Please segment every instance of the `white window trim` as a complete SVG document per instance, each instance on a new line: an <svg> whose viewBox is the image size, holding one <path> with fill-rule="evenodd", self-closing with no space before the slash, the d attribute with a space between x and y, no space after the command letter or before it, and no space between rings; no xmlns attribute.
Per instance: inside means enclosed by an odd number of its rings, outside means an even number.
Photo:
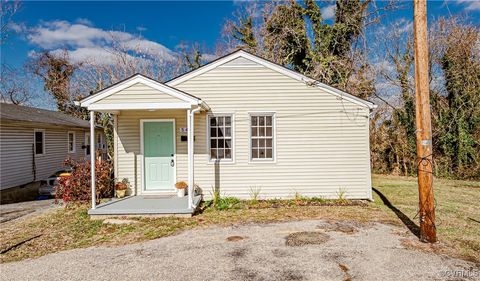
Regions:
<svg viewBox="0 0 480 281"><path fill-rule="evenodd" d="M248 158L248 163L250 164L267 163L271 164L277 162L277 140L276 133L277 135L276 118L276 112L268 111L252 111L248 113ZM263 159L252 159L252 141L251 128L252 124L251 123L251 119L252 115L255 116L262 116L260 115L268 116L272 116L272 120L273 136L272 145L273 143L272 159L267 158Z"/></svg>
<svg viewBox="0 0 480 281"><path fill-rule="evenodd" d="M45 129L34 129L33 139L34 149L34 155L37 156L42 156L46 155L46 136ZM42 134L42 154L37 154L36 151L36 141L35 136L37 132L41 132Z"/></svg>
<svg viewBox="0 0 480 281"><path fill-rule="evenodd" d="M217 163L226 164L235 164L235 150L236 146L235 139L235 114L233 113L226 113L221 112L217 113L210 113L206 115L207 140L207 151L206 155L207 159L207 164L213 164ZM231 135L232 145L231 149L232 157L231 159L211 159L210 156L210 117L220 117L222 116L227 116L231 117Z"/></svg>
<svg viewBox="0 0 480 281"><path fill-rule="evenodd" d="M68 153L76 153L76 132L74 131L68 131L67 134L67 149ZM70 134L73 134L73 150L70 150Z"/></svg>

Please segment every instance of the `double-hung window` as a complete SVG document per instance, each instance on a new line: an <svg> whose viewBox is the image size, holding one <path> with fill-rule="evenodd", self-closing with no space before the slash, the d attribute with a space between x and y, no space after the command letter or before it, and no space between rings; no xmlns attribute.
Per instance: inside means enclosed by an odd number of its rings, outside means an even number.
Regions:
<svg viewBox="0 0 480 281"><path fill-rule="evenodd" d="M232 115L213 115L208 117L208 125L209 141L208 145L209 153L209 161L215 161L219 160L224 161L233 161L233 124Z"/></svg>
<svg viewBox="0 0 480 281"><path fill-rule="evenodd" d="M273 113L250 113L250 134L251 138L250 143L250 156L252 161L273 161L275 158L274 152L275 152L274 146L275 144L274 136L275 122Z"/></svg>
<svg viewBox="0 0 480 281"><path fill-rule="evenodd" d="M68 152L71 153L75 153L76 149L76 143L75 136L75 132L69 131L68 134Z"/></svg>
<svg viewBox="0 0 480 281"><path fill-rule="evenodd" d="M44 155L45 153L45 131L43 130L34 130L34 149L35 155Z"/></svg>

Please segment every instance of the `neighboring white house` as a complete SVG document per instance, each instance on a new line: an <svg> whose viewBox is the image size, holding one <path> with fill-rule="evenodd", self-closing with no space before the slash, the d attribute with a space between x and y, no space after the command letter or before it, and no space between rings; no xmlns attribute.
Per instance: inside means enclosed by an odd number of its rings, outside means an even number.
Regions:
<svg viewBox="0 0 480 281"><path fill-rule="evenodd" d="M337 198L341 195L353 199L372 199L369 140L369 116L374 104L313 80L296 72L246 52L239 50L165 83L137 74L82 100L80 104L91 111L108 112L114 114L115 177L120 179L128 178L131 184L130 195L169 195L175 192L174 184L178 181L188 181L190 190L188 209L193 210L195 204L191 188L194 182L206 197L210 196L212 189L218 188L221 195L248 199L253 191L260 191L259 198L292 198L296 193L311 197Z"/></svg>
<svg viewBox="0 0 480 281"><path fill-rule="evenodd" d="M59 170L63 169L63 163L66 158L70 157L78 160L89 156L90 152L88 148L90 143L89 122L59 112L23 106L4 103L0 103L0 168L1 172L0 183L0 189L2 197L6 197L7 193L11 193L13 188L43 180ZM106 152L105 138L102 129L96 129L96 148Z"/></svg>

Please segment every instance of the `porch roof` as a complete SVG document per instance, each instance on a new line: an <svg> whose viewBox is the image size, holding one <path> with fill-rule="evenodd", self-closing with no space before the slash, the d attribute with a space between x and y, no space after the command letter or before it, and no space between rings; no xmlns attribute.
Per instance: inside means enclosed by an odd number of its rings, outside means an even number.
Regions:
<svg viewBox="0 0 480 281"><path fill-rule="evenodd" d="M140 74L135 75L114 84L100 91L81 100L77 104L90 110L101 111L136 110L165 109L190 109L195 106L200 106L200 109L209 110L208 105L199 98L187 93ZM143 102L133 96L122 100L116 99L107 103L103 102L113 96L137 84L145 85L156 92L150 96L152 100L149 99ZM163 95L171 98L167 100L160 99L155 101L154 99ZM139 94L139 98L142 96Z"/></svg>
<svg viewBox="0 0 480 281"><path fill-rule="evenodd" d="M88 214L94 216L125 216L164 215L192 215L196 210L188 207L188 197L164 196L158 196L152 195L144 196L140 195L138 196L132 196L121 199L117 199L104 203L100 204L94 209L89 209ZM201 195L193 196L193 205L198 206L201 200Z"/></svg>

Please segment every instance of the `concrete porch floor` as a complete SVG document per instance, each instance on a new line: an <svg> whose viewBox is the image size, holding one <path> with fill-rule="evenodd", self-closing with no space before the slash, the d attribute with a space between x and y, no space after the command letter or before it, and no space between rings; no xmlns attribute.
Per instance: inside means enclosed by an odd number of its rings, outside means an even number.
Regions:
<svg viewBox="0 0 480 281"><path fill-rule="evenodd" d="M180 197L173 196L169 197L165 196L143 195L138 196L131 196L121 199L117 199L97 205L96 209L91 209L87 212L91 217L102 218L116 216L187 216L191 217L196 210L188 208L188 196ZM201 195L196 195L193 199L194 206L198 206L201 200Z"/></svg>

